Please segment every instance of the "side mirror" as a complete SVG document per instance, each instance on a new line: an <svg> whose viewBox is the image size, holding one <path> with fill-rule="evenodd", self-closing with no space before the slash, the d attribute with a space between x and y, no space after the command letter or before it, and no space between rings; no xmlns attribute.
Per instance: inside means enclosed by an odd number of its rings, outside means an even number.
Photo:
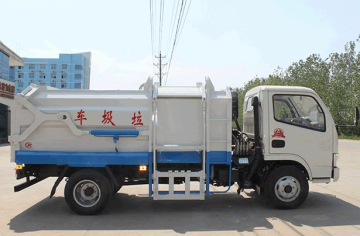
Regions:
<svg viewBox="0 0 360 236"><path fill-rule="evenodd" d="M232 111L233 119L236 120L238 119L238 96L237 92L231 92L232 98Z"/></svg>
<svg viewBox="0 0 360 236"><path fill-rule="evenodd" d="M355 116L354 125L357 126L358 125L359 115L359 111L358 107L355 107Z"/></svg>
<svg viewBox="0 0 360 236"><path fill-rule="evenodd" d="M358 125L359 115L359 111L358 107L355 107L355 115L354 124L352 125L336 125L335 124L338 135L340 135L339 127L340 128L347 128L356 127Z"/></svg>
<svg viewBox="0 0 360 236"><path fill-rule="evenodd" d="M240 124L239 126L238 119L239 114L238 111L238 96L237 92L231 92L232 98L232 116L233 120L235 123L238 131L241 131Z"/></svg>

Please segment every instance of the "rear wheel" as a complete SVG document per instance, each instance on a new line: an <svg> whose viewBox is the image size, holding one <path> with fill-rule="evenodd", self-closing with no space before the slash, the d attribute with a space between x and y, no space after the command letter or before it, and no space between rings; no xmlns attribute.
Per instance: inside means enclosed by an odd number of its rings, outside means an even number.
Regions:
<svg viewBox="0 0 360 236"><path fill-rule="evenodd" d="M113 195L113 189L111 184L107 177L102 173L96 170L87 169L83 169L73 174L69 179L66 185L65 190L65 199L69 207L75 212L82 215L89 215L96 214L100 212L104 209L111 199Z"/></svg>
<svg viewBox="0 0 360 236"><path fill-rule="evenodd" d="M114 194L115 194L123 187L121 186L117 187L114 187Z"/></svg>
<svg viewBox="0 0 360 236"><path fill-rule="evenodd" d="M295 167L289 166L282 166L273 170L268 176L265 182L264 191L266 197L270 204L277 208L282 209L292 209L296 208L302 204L306 200L309 190L308 180L305 175L302 171Z"/></svg>

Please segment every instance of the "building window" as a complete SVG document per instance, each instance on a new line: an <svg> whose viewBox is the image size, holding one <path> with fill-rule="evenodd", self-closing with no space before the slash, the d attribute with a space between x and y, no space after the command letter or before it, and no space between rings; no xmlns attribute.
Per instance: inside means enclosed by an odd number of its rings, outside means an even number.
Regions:
<svg viewBox="0 0 360 236"><path fill-rule="evenodd" d="M35 77L35 73L31 72L30 74L29 72L29 78L34 78Z"/></svg>
<svg viewBox="0 0 360 236"><path fill-rule="evenodd" d="M50 86L55 87L56 87L56 80L53 80L50 85Z"/></svg>
<svg viewBox="0 0 360 236"><path fill-rule="evenodd" d="M57 65L55 64L51 64L51 69L56 69L57 67Z"/></svg>
<svg viewBox="0 0 360 236"><path fill-rule="evenodd" d="M23 87L24 85L23 81L18 80L17 83L18 88L19 87Z"/></svg>
<svg viewBox="0 0 360 236"><path fill-rule="evenodd" d="M35 64L29 64L29 69L35 69Z"/></svg>
<svg viewBox="0 0 360 236"><path fill-rule="evenodd" d="M46 77L45 73L40 73L39 79L40 78L41 78L45 79Z"/></svg>
<svg viewBox="0 0 360 236"><path fill-rule="evenodd" d="M45 82L41 80L39 80L39 85L45 85Z"/></svg>
<svg viewBox="0 0 360 236"><path fill-rule="evenodd" d="M61 83L61 88L66 88L67 84L65 83Z"/></svg>
<svg viewBox="0 0 360 236"><path fill-rule="evenodd" d="M81 83L75 83L74 88L77 89L81 89Z"/></svg>
<svg viewBox="0 0 360 236"><path fill-rule="evenodd" d="M17 93L21 93L21 89L17 89Z"/></svg>
<svg viewBox="0 0 360 236"><path fill-rule="evenodd" d="M75 70L82 70L83 69L82 65L75 65Z"/></svg>
<svg viewBox="0 0 360 236"><path fill-rule="evenodd" d="M25 67L21 66L18 66L18 69L23 69Z"/></svg>
<svg viewBox="0 0 360 236"><path fill-rule="evenodd" d="M23 73L19 73L18 76L18 78L24 78L24 74Z"/></svg>
<svg viewBox="0 0 360 236"><path fill-rule="evenodd" d="M62 79L66 79L67 77L67 73L63 72L62 73L61 79L62 77Z"/></svg>
<svg viewBox="0 0 360 236"><path fill-rule="evenodd" d="M46 69L46 64L40 64L40 69Z"/></svg>
<svg viewBox="0 0 360 236"><path fill-rule="evenodd" d="M65 70L66 70L68 65L66 64L62 64L62 69Z"/></svg>
<svg viewBox="0 0 360 236"><path fill-rule="evenodd" d="M82 74L75 74L75 79L82 79Z"/></svg>
<svg viewBox="0 0 360 236"><path fill-rule="evenodd" d="M34 84L34 80L30 80L28 84L30 86L33 82Z"/></svg>
<svg viewBox="0 0 360 236"><path fill-rule="evenodd" d="M51 78L56 79L56 74L57 73L53 72L52 71Z"/></svg>

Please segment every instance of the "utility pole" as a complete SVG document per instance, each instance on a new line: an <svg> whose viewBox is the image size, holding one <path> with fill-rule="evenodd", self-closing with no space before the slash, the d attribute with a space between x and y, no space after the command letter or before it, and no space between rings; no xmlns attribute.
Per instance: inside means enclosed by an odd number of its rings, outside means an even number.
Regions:
<svg viewBox="0 0 360 236"><path fill-rule="evenodd" d="M166 58L166 56L162 56L161 54L161 50L159 56L155 56L155 58L159 59L159 63L157 64L153 64L159 68L159 73L157 73L155 74L159 77L160 85L161 87L162 85L162 77L167 73L162 73L162 69L164 65L165 66L168 64L166 63L167 64L162 64L162 62L161 62L163 58Z"/></svg>

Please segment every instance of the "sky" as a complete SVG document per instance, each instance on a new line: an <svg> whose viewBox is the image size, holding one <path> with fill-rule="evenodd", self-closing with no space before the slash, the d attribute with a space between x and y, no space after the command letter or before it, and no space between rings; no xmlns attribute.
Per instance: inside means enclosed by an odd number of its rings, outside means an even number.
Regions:
<svg viewBox="0 0 360 236"><path fill-rule="evenodd" d="M161 0L140 0L136 1L114 0L93 1L89 0L30 0L1 0L0 28L0 40L22 57L37 58L57 58L59 53L75 53L91 51L92 56L90 89L136 89L150 77L157 81L155 62L154 56L161 50L164 56L163 63L168 63L163 70L168 73L165 85L193 86L198 82L204 82L206 76L210 77L216 89L220 90L229 87L241 87L248 81L256 77L265 77L272 73L277 67L286 68L294 62L304 59L314 53L326 58L331 52L343 52L345 43L357 39L360 34L360 1L354 0L291 0L254 1L232 0L186 0L189 8L173 54L171 65L168 72L169 62L173 41L171 37L171 23L175 18L172 13L178 4L177 0L164 0L163 27L159 27L160 17L159 13ZM150 2L152 5L154 20L150 20ZM162 33L160 46L160 28Z"/></svg>

